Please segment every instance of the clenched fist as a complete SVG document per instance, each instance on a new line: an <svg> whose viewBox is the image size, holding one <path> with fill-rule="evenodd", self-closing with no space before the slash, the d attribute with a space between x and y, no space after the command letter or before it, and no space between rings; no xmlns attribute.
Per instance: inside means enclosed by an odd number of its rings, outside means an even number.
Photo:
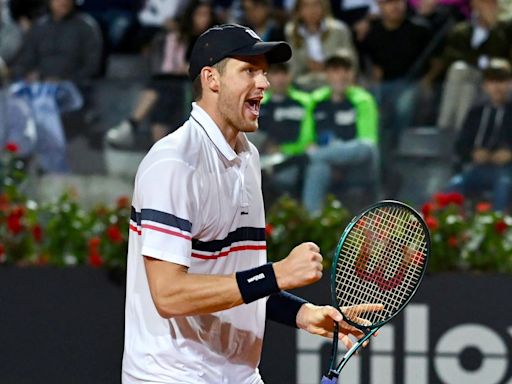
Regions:
<svg viewBox="0 0 512 384"><path fill-rule="evenodd" d="M319 247L315 244L311 242L306 242L295 247L286 258L273 264L274 270L279 288L283 290L297 288L311 284L319 280L322 276L322 258Z"/></svg>

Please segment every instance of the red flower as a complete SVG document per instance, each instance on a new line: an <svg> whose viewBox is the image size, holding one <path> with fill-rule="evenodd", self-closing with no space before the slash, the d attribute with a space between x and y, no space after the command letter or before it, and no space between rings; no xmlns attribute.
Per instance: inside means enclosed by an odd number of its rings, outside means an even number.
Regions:
<svg viewBox="0 0 512 384"><path fill-rule="evenodd" d="M39 243L42 242L43 232L42 227L38 224L37 224L33 227L32 232L32 234L35 241Z"/></svg>
<svg viewBox="0 0 512 384"><path fill-rule="evenodd" d="M451 204L459 205L460 206L463 204L464 200L464 196L461 194L457 192L453 192L451 193L438 193L434 195L434 198L438 205L442 208L447 206Z"/></svg>
<svg viewBox="0 0 512 384"><path fill-rule="evenodd" d="M457 248L458 246L458 240L456 236L454 235L453 235L449 237L447 242L448 242L449 247L453 248Z"/></svg>
<svg viewBox="0 0 512 384"><path fill-rule="evenodd" d="M17 144L12 142L8 142L5 146L5 150L12 153L17 153L19 148Z"/></svg>
<svg viewBox="0 0 512 384"><path fill-rule="evenodd" d="M504 220L500 219L495 224L495 229L497 233L501 235L507 230L508 226L505 222Z"/></svg>
<svg viewBox="0 0 512 384"><path fill-rule="evenodd" d="M98 253L91 253L93 254L89 254L89 264L94 267L100 267L104 262L100 254Z"/></svg>
<svg viewBox="0 0 512 384"><path fill-rule="evenodd" d="M265 228L265 235L267 236L271 236L273 232L273 226L271 224L267 224Z"/></svg>
<svg viewBox="0 0 512 384"><path fill-rule="evenodd" d="M98 267L102 265L103 264L103 260L99 251L99 247L101 243L101 239L96 236L89 239L88 244L89 252L88 257L88 261L91 266Z"/></svg>
<svg viewBox="0 0 512 384"><path fill-rule="evenodd" d="M447 206L450 203L450 199L448 195L443 193L436 193L434 196L434 200L435 200L438 206L442 208Z"/></svg>
<svg viewBox="0 0 512 384"><path fill-rule="evenodd" d="M101 244L101 240L99 237L95 236L91 238L90 237L88 244L89 248L89 252L96 251L97 251L100 244Z"/></svg>
<svg viewBox="0 0 512 384"><path fill-rule="evenodd" d="M7 218L7 226L10 232L15 235L18 234L23 231L24 228L22 224L19 216L12 214Z"/></svg>
<svg viewBox="0 0 512 384"><path fill-rule="evenodd" d="M492 209L492 207L490 203L486 202L479 202L475 207L475 211L478 213L486 213L491 211Z"/></svg>
<svg viewBox="0 0 512 384"><path fill-rule="evenodd" d="M11 212L11 216L14 216L20 218L25 215L25 210L23 206L14 206Z"/></svg>
<svg viewBox="0 0 512 384"><path fill-rule="evenodd" d="M421 209L422 212L424 217L429 217L434 209L434 204L430 202L428 202L423 205Z"/></svg>
<svg viewBox="0 0 512 384"><path fill-rule="evenodd" d="M118 226L114 225L110 225L107 229L106 234L110 241L114 243L120 243L123 241L123 237L120 230Z"/></svg>
<svg viewBox="0 0 512 384"><path fill-rule="evenodd" d="M464 196L461 194L457 192L454 192L449 194L450 202L456 205L462 206L464 202Z"/></svg>
<svg viewBox="0 0 512 384"><path fill-rule="evenodd" d="M438 220L435 218L431 216L428 217L424 219L427 225L430 230L435 231L439 226Z"/></svg>
<svg viewBox="0 0 512 384"><path fill-rule="evenodd" d="M117 207L118 209L122 209L126 208L130 206L130 199L126 196L120 196L117 200Z"/></svg>

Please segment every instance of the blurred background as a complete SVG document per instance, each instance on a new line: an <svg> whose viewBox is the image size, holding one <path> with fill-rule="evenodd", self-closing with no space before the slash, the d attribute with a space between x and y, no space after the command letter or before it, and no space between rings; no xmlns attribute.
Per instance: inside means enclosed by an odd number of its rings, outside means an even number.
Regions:
<svg viewBox="0 0 512 384"><path fill-rule="evenodd" d="M511 304L506 293L512 288L512 219L510 215L512 184L512 1L501 0L0 0L0 308L0 383L118 383L122 348L125 258L133 180L138 164L153 143L184 124L191 108L192 96L187 71L191 48L199 35L214 24L232 22L250 26L264 41L287 40L295 52L291 62L271 66L268 75L270 87L260 107L260 129L249 136L260 152L267 225L268 258L276 261L297 243L310 239L320 244L328 269L334 247L346 223L362 208L380 199L398 199L410 204L422 213L432 233L433 254L425 290L409 312L386 330L369 354L351 362L348 383L510 383L512 376ZM327 345L270 323L261 368L267 383L311 383L326 368ZM315 288L299 292L314 301L329 303L328 276Z"/></svg>

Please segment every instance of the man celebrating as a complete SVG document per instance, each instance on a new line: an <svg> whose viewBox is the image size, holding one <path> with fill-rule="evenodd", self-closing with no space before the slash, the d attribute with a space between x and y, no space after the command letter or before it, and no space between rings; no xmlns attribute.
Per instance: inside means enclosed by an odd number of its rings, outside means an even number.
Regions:
<svg viewBox="0 0 512 384"><path fill-rule="evenodd" d="M314 283L322 276L322 258L315 243L304 243L294 248L286 258L273 264L266 264L265 226L258 153L244 135L257 129L260 103L268 84L266 73L269 63L287 61L291 56L291 48L284 42L263 43L251 29L237 25L222 25L210 29L199 37L191 53L189 72L196 100L189 119L183 126L154 145L140 165L135 182L128 256L125 337L122 383L262 383L257 367L259 362L266 318L301 328L315 334L332 336L333 321L342 321L341 313L329 306L315 306L282 291ZM345 334L340 337L349 346L348 333L359 334L342 323ZM371 305L360 310L378 310L383 306Z"/></svg>

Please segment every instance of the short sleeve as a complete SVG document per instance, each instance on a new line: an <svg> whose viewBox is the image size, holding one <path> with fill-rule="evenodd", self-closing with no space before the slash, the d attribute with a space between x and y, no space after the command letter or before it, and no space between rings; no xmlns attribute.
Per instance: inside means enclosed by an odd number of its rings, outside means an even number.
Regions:
<svg viewBox="0 0 512 384"><path fill-rule="evenodd" d="M140 219L142 245L141 249L142 255L190 267L191 251L192 228L196 211L196 196L194 184L194 169L182 161L176 160L159 160L146 169L136 180L135 203Z"/></svg>

